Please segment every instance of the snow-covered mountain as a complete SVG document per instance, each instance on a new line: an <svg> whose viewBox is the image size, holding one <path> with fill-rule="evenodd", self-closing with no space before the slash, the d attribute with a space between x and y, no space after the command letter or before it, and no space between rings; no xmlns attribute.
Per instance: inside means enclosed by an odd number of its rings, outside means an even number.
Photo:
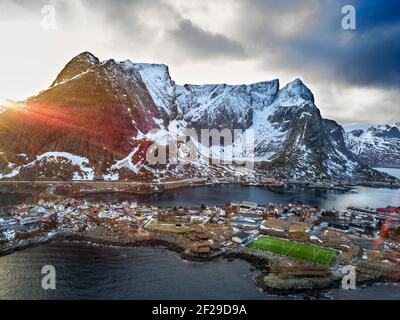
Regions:
<svg viewBox="0 0 400 320"><path fill-rule="evenodd" d="M346 132L345 138L346 144L359 158L363 162L371 166L382 167L400 167L400 122L398 122L393 125L379 125L373 126L365 130L359 129Z"/></svg>
<svg viewBox="0 0 400 320"><path fill-rule="evenodd" d="M360 163L354 153L347 148L344 139L344 129L334 121L323 119L314 102L313 94L301 80L297 79L280 89L278 80L266 81L248 85L178 85L172 80L167 65L135 63L129 61L117 62L111 59L101 62L91 53L85 52L72 59L60 73L50 87L37 95L19 103L20 108L9 108L0 114L0 179L95 179L121 180L134 179L160 181L164 179L245 175L248 171L229 165L208 165L208 149L196 142L201 154L195 159L186 159L178 164L152 165L146 159L146 153L151 143L167 144L167 138L175 136L190 127L199 133L203 129L240 129L245 132L239 141L253 131L256 169L278 176L291 178L382 179L383 175ZM227 146L212 149L215 158L219 151L226 151Z"/></svg>

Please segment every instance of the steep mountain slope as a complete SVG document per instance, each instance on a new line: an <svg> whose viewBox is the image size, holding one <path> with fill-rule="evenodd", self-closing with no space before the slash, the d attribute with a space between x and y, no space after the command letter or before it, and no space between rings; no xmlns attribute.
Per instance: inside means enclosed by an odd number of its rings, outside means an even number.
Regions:
<svg viewBox="0 0 400 320"><path fill-rule="evenodd" d="M101 62L90 53L84 52L71 60L60 73L48 89L0 113L0 179L109 179L114 180L149 179L155 181L199 177L227 176L248 174L248 171L227 164L209 165L209 149L197 141L190 140L200 151L195 158L187 158L188 146L179 150L180 163L152 164L146 160L146 153L150 145L155 142L164 147L172 140L183 133L184 129L193 128L199 133L204 129L240 129L245 133L237 139L234 146L250 143L243 137L254 136L254 155L243 155L244 159L257 161L256 169L281 177L300 179L330 178L339 179L368 178L380 179L384 176L359 163L358 159L346 146L343 135L343 129L334 121L323 119L314 102L313 94L299 78L280 89L278 80L274 80L247 85L178 85L172 80L167 65L134 63L128 60L121 62L110 60ZM213 146L212 153L214 158L226 153L228 146Z"/></svg>
<svg viewBox="0 0 400 320"><path fill-rule="evenodd" d="M256 83L251 85L228 85L224 84L206 85L186 85L177 87L177 101L183 113L183 118L188 124L188 126L198 129L247 129L252 125L254 111L269 105L272 101L279 88L279 83L277 79L272 81Z"/></svg>
<svg viewBox="0 0 400 320"><path fill-rule="evenodd" d="M346 178L358 176L365 168L359 165L357 158L345 145L343 135L344 131L336 122L322 118L318 109L315 105L313 95L300 79L296 79L277 92L276 96L271 105L255 114L254 126L256 133L256 154L261 160L269 162L262 165L280 176L296 178Z"/></svg>
<svg viewBox="0 0 400 320"><path fill-rule="evenodd" d="M347 146L359 157L362 162L371 166L394 167L400 167L400 122L398 122L393 125L383 125L373 126L364 131L360 129L347 132L345 136Z"/></svg>
<svg viewBox="0 0 400 320"><path fill-rule="evenodd" d="M168 67L166 65L158 64L134 63L128 60L121 63L121 65L124 70L134 70L139 73L158 110L160 115L167 126L170 121L178 116L178 111L175 99L176 99L176 87L175 83L171 78Z"/></svg>
<svg viewBox="0 0 400 320"><path fill-rule="evenodd" d="M128 70L124 69L113 60L102 62L89 53L82 53L69 62L49 88L21 103L18 108L9 108L0 115L0 150L3 154L0 166L5 176L18 174L24 176L70 178L74 175L73 161L69 158L76 156L85 158L92 171L102 173L117 159L125 158L141 141L137 139L138 133L145 133L157 126L154 119L159 117L157 109L140 76L134 69ZM47 152L65 152L71 156L65 157L57 157ZM64 164L65 169L53 169L60 158ZM82 178L93 178L93 174L88 176L77 172ZM14 170L7 173L7 168Z"/></svg>
<svg viewBox="0 0 400 320"><path fill-rule="evenodd" d="M347 178L358 174L367 169L360 165L356 157L345 145L343 135L344 131L338 124L333 121L323 119L318 109L315 105L313 94L299 78L280 89L278 80L247 85L230 86L226 85L178 86L176 91L178 105L182 111L186 125L198 129L239 129L253 131L255 140L254 146L255 150L254 156L261 168L266 168L278 176L296 178Z"/></svg>

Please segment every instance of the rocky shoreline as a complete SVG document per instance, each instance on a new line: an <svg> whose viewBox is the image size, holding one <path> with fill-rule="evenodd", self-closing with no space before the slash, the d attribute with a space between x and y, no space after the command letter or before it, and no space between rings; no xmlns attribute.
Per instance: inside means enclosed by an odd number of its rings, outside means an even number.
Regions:
<svg viewBox="0 0 400 320"><path fill-rule="evenodd" d="M328 190L349 191L354 187L359 186L374 188L381 188L400 189L400 183L388 182L371 182L361 181L351 186L344 185L343 183L314 185L308 182L288 181L285 183L279 182L266 185L262 184L252 183L248 184L238 181L213 180L213 181L202 180L190 182L182 181L167 181L161 184L129 182L124 181L118 182L86 181L78 181L74 182L70 181L35 181L33 186L29 183L25 181L10 181L4 180L0 182L0 193L7 194L13 193L20 196L24 195L26 198L34 198L43 193L48 193L49 188L53 189L51 193L57 195L79 199L87 197L102 195L124 195L141 196L162 193L168 190L191 187L198 187L215 185L234 184L257 186L270 189L279 188L283 190L291 186L295 186L305 188L315 188ZM2 189L7 190L3 192Z"/></svg>
<svg viewBox="0 0 400 320"><path fill-rule="evenodd" d="M258 255L252 253L239 247L231 248L227 251L217 256L200 256L187 253L184 246L178 244L174 241L169 241L165 239L152 238L144 239L132 239L128 241L125 239L114 239L106 237L94 237L88 234L69 232L60 232L48 237L44 236L32 238L28 240L23 240L19 244L0 249L0 257L30 248L42 245L54 243L73 242L77 241L83 243L117 247L162 247L168 250L178 253L181 258L188 261L197 262L206 262L211 261L216 258L231 259L241 259L251 264L258 273L254 280L256 285L266 293L277 295L299 295L321 297L330 289L339 288L341 280L340 274L336 272L326 277L318 278L282 278L271 272L271 265L287 260L287 257L280 256L264 252ZM383 281L360 281L361 284L371 285Z"/></svg>
<svg viewBox="0 0 400 320"><path fill-rule="evenodd" d="M10 231L4 232L0 250L0 256L13 253L34 246L57 241L77 241L93 244L118 247L161 246L177 253L184 260L206 262L218 257L229 259L240 259L249 262L259 273L254 280L258 287L269 293L286 295L313 291L319 292L340 286L343 266L350 264L358 267L357 278L358 283L390 281L400 282L400 270L395 261L400 261L400 255L390 253L398 247L388 242L391 250L384 253L367 249L361 249L352 242L350 235L327 228L325 233L320 235L321 239L315 236L311 237L305 230L313 230L315 221L322 218L322 212L310 206L297 203L258 206L249 202L226 204L223 208L203 206L199 209L171 208L156 207L151 205L139 205L135 202L121 201L117 203L106 200L87 200L68 198L56 199L55 194L41 193L41 199L30 204L23 204L16 206L15 210L5 213L2 223L10 226ZM324 247L336 249L335 258L341 253L341 260L331 259L327 261L308 259L247 244L255 242L256 236L277 238L280 246L282 240L306 243L310 246L318 246L324 241ZM275 231L282 227L287 228L287 232ZM250 215L240 215L243 209ZM253 212L245 206L251 206Z"/></svg>

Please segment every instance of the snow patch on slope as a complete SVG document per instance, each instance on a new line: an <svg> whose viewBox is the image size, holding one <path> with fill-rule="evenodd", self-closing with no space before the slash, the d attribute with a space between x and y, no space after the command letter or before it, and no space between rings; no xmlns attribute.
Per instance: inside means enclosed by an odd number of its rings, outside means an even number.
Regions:
<svg viewBox="0 0 400 320"><path fill-rule="evenodd" d="M350 131L345 133L345 140L347 147L351 150L363 161L372 166L387 166L400 167L400 122L393 125L380 125L371 127L366 130L359 129Z"/></svg>
<svg viewBox="0 0 400 320"><path fill-rule="evenodd" d="M94 171L92 168L88 167L89 161L87 158L79 156L66 152L47 152L37 156L35 160L27 164L19 166L12 171L11 173L7 174L0 174L0 179L7 178L11 178L16 176L20 173L21 169L26 168L32 167L44 161L47 162L55 162L60 165L67 164L79 167L80 172L73 172L73 180L94 180Z"/></svg>
<svg viewBox="0 0 400 320"><path fill-rule="evenodd" d="M57 161L59 158L66 159L73 165L79 167L81 172L73 172L73 180L94 180L94 170L86 165L89 165L89 160L85 157L78 156L67 152L48 152L41 155L37 156L36 160L35 160L28 164L23 167L29 167L35 165L35 163L39 162L43 160L50 161ZM62 160L58 162L62 164Z"/></svg>
<svg viewBox="0 0 400 320"><path fill-rule="evenodd" d="M175 82L171 80L167 66L162 64L133 63L128 60L121 63L121 66L126 69L127 68L134 68L138 71L150 94L155 104L158 108L162 110L170 117L172 116L172 112L171 108L175 98Z"/></svg>
<svg viewBox="0 0 400 320"><path fill-rule="evenodd" d="M126 157L125 158L118 161L113 165L111 166L111 170L117 170L122 168L126 168L132 171L133 172L138 173L140 168L140 164L142 163L136 163L136 164L132 162L132 157L136 154L140 147L140 145L139 145L131 151L131 153ZM115 175L110 176L113 177L115 177Z"/></svg>
<svg viewBox="0 0 400 320"><path fill-rule="evenodd" d="M257 110L254 114L253 127L249 128L254 130L255 142L255 146L256 148L255 153L257 161L269 161L282 148L283 144L286 139L288 132L281 129L279 123L275 123L271 122L270 118L276 110L275 105L271 105L261 110Z"/></svg>

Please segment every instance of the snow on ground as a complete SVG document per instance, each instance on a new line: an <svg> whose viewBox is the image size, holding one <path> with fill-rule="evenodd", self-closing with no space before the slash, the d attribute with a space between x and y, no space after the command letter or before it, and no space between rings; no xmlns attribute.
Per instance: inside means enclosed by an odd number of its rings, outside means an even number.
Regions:
<svg viewBox="0 0 400 320"><path fill-rule="evenodd" d="M358 129L347 132L344 134L346 146L357 155L371 164L375 166L398 166L400 163L400 131L399 133L400 123L396 123L395 125L379 125L373 126L365 130Z"/></svg>
<svg viewBox="0 0 400 320"><path fill-rule="evenodd" d="M27 168L32 167L40 162L44 161L57 162L61 165L66 161L70 163L71 165L78 166L81 172L73 172L73 180L94 180L94 171L92 168L88 167L89 161L87 158L79 156L66 152L47 152L38 156L37 156L35 160L27 164L20 166L16 168L10 173L4 175L0 174L0 179L7 178L11 178L17 176L22 168Z"/></svg>
<svg viewBox="0 0 400 320"><path fill-rule="evenodd" d="M133 68L138 71L149 92L156 106L166 112L167 116L171 116L171 105L175 97L175 83L171 80L167 66L162 64L134 63L128 60L125 61L120 64L125 69Z"/></svg>
<svg viewBox="0 0 400 320"><path fill-rule="evenodd" d="M233 85L219 84L217 85L201 85L177 86L176 90L177 94L177 103L184 113L184 119L192 122L203 121L207 119L212 122L221 117L221 114L228 115L233 119L236 119L238 123L244 124L245 120L251 109L251 98L249 92L249 86L243 85Z"/></svg>
<svg viewBox="0 0 400 320"><path fill-rule="evenodd" d="M283 143L286 139L287 133L289 133L285 131L281 131L278 123L274 123L270 122L269 118L276 110L276 106L271 105L261 110L255 110L254 115L253 125L250 129L254 130L255 141L256 151L256 161L267 161L271 159L282 147Z"/></svg>
<svg viewBox="0 0 400 320"><path fill-rule="evenodd" d="M102 175L104 180L109 181L118 181L119 179L119 174L114 172L107 172L109 173L105 174Z"/></svg>
<svg viewBox="0 0 400 320"><path fill-rule="evenodd" d="M37 159L30 163L24 166L28 167L34 165L35 163L44 159L47 161L51 161L56 160L59 158L64 158L71 162L72 165L79 167L81 172L74 172L73 177L74 180L94 180L94 171L92 168L88 167L89 161L87 158L79 156L66 152L48 152L41 155L37 156Z"/></svg>
<svg viewBox="0 0 400 320"><path fill-rule="evenodd" d="M93 70L89 69L85 71L72 77L68 79L62 80L64 81L57 82L53 85L54 86L48 89L50 89L56 86L61 85L62 85L73 80L81 77L86 74L90 72L93 72Z"/></svg>
<svg viewBox="0 0 400 320"><path fill-rule="evenodd" d="M132 157L136 154L140 147L140 145L138 145L138 146L134 148L128 156L118 161L113 165L111 166L111 170L115 170L123 168L126 168L132 171L133 172L138 173L141 163L136 163L135 165L132 161Z"/></svg>
<svg viewBox="0 0 400 320"><path fill-rule="evenodd" d="M11 173L7 174L1 174L0 172L0 179L7 179L12 178L18 175L20 171L21 167L18 167L14 169Z"/></svg>

